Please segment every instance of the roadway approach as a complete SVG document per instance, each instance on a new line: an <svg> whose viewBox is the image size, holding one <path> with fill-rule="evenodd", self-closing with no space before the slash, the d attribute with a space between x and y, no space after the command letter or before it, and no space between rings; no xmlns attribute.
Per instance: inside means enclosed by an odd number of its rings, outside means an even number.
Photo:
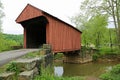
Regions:
<svg viewBox="0 0 120 80"><path fill-rule="evenodd" d="M15 59L19 58L24 55L31 52L38 51L40 50L38 49L18 49L20 50L15 50L2 52L0 54L0 66L1 66Z"/></svg>

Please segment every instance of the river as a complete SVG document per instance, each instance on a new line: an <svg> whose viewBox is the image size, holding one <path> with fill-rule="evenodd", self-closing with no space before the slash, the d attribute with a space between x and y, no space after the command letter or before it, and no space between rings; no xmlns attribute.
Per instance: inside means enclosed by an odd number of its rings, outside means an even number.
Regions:
<svg viewBox="0 0 120 80"><path fill-rule="evenodd" d="M64 63L61 61L59 62L54 62L54 71L55 75L60 76L67 76L71 77L76 76L87 76L98 77L103 73L104 73L112 68L112 66L113 66L120 63L120 62L93 62L82 64L76 64Z"/></svg>

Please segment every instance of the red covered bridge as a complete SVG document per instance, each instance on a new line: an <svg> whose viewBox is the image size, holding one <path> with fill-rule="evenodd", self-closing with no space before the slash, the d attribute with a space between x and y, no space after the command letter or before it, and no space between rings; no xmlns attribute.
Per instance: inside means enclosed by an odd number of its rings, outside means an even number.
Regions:
<svg viewBox="0 0 120 80"><path fill-rule="evenodd" d="M83 33L71 25L55 17L48 13L33 6L29 4L28 4L21 13L16 20L16 22L21 24L23 26L24 30L24 48L38 48L43 44L48 44L52 45L52 49L54 53L61 52L66 52L71 51L80 50L81 46L81 33Z"/></svg>

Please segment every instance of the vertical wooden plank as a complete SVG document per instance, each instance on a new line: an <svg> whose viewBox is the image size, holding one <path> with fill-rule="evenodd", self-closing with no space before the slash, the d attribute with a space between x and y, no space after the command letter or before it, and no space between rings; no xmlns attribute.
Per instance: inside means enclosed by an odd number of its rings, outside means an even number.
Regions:
<svg viewBox="0 0 120 80"><path fill-rule="evenodd" d="M50 41L49 36L50 38L49 31L49 22L46 26L46 43L49 44L49 39Z"/></svg>
<svg viewBox="0 0 120 80"><path fill-rule="evenodd" d="M27 40L26 36L27 38L26 33L26 28L24 28L24 48L27 48L26 44L27 46L26 42L27 44L26 40L27 42L26 38Z"/></svg>
<svg viewBox="0 0 120 80"><path fill-rule="evenodd" d="M79 50L81 48L80 45L80 35L81 33L74 29L70 26L54 18L50 16L46 16L50 19L48 19L50 23L51 22L49 26L50 30L50 36L51 40L50 38L51 45L53 46L53 51L56 52L63 52L70 51Z"/></svg>
<svg viewBox="0 0 120 80"><path fill-rule="evenodd" d="M16 20L17 23L18 21L18 23L23 21L31 19L36 17L41 16L43 15L41 10L29 4L28 4L20 14Z"/></svg>

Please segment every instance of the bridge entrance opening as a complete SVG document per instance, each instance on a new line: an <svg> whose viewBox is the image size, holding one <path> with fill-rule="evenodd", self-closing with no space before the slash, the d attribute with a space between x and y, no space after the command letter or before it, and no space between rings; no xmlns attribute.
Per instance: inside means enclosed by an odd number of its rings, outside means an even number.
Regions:
<svg viewBox="0 0 120 80"><path fill-rule="evenodd" d="M48 23L46 18L44 16L40 16L42 17L39 17L29 20L24 23L26 26L24 27L26 31L26 48L38 48L42 46L42 44L45 44L46 42L46 27L47 23Z"/></svg>

